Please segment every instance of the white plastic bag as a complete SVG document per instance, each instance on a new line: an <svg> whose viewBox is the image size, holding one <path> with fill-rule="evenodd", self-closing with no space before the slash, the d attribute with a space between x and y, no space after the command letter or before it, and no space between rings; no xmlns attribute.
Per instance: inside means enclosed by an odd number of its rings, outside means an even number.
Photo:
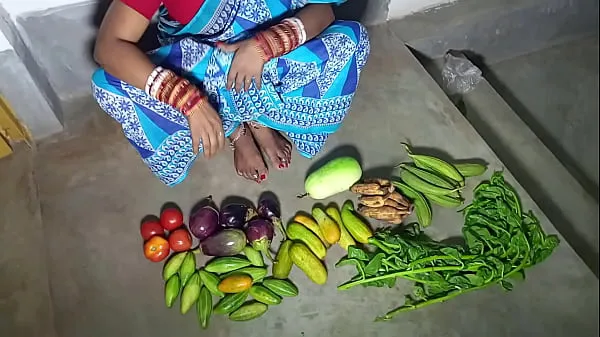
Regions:
<svg viewBox="0 0 600 337"><path fill-rule="evenodd" d="M476 66L463 54L459 52L450 51L446 53L444 60L444 65L442 71L443 82L449 94L465 94L475 89L475 88L482 78L482 71Z"/></svg>

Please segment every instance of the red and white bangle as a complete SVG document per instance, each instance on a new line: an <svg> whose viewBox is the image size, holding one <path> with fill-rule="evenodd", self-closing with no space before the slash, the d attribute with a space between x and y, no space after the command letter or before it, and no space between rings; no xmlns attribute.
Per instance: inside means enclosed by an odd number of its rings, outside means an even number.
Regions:
<svg viewBox="0 0 600 337"><path fill-rule="evenodd" d="M291 17L283 20L282 22L285 22L290 24L294 26L297 30L299 34L298 34L300 38L299 45L301 45L305 43L307 39L307 36L304 24L303 23L299 18L295 17Z"/></svg>
<svg viewBox="0 0 600 337"><path fill-rule="evenodd" d="M254 40L256 41L258 51L265 62L276 57L279 57L290 52L299 46L301 42L306 40L306 34L304 31L303 25L298 18L292 18L281 21L282 22L273 26L268 29L261 32L254 36Z"/></svg>
<svg viewBox="0 0 600 337"><path fill-rule="evenodd" d="M164 69L158 74L158 75L151 85L150 86L150 91L149 93L151 97L157 98L159 91L161 88L165 80L172 75L172 72L168 70Z"/></svg>
<svg viewBox="0 0 600 337"><path fill-rule="evenodd" d="M150 94L150 89L152 85L156 80L156 79L160 73L165 69L160 66L156 66L148 77L145 86L145 92L148 94Z"/></svg>
<svg viewBox="0 0 600 337"><path fill-rule="evenodd" d="M145 86L145 90L149 95L158 100L173 107L178 110L185 116L189 118L204 104L208 101L207 97L199 89L184 78L177 76L173 71L160 67L156 67L148 78Z"/></svg>

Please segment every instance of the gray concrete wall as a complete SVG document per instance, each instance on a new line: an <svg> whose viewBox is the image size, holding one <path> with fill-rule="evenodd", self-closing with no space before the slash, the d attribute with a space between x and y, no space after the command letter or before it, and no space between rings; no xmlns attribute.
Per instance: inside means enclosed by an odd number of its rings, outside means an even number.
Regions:
<svg viewBox="0 0 600 337"><path fill-rule="evenodd" d="M17 18L17 23L28 40L28 45L34 58L47 73L50 84L56 92L61 102L66 102L84 95L89 94L90 86L90 76L96 66L91 57L92 47L92 42L96 33L96 28L93 20L97 5L93 3L85 3L79 5L75 5L41 12L28 14Z"/></svg>
<svg viewBox="0 0 600 337"><path fill-rule="evenodd" d="M449 5L418 13L392 23L393 29L397 36L408 43L410 47L424 56L433 59L441 57L450 49L470 51L489 64L519 56L589 34L598 34L598 14L599 6L597 0L495 0L491 1L471 0L460 0Z"/></svg>
<svg viewBox="0 0 600 337"><path fill-rule="evenodd" d="M62 130L62 106L54 88L50 85L46 71L35 59L23 36L4 8L0 4L0 29L14 48L3 52L0 56L0 75L2 79L0 86L0 91L4 94L15 109L18 116L30 130L35 139L40 139Z"/></svg>
<svg viewBox="0 0 600 337"><path fill-rule="evenodd" d="M26 125L35 139L42 139L55 133L59 132L63 129L62 125L46 99L36 84L22 60L13 50L7 50L0 53L0 92L8 101L20 120Z"/></svg>

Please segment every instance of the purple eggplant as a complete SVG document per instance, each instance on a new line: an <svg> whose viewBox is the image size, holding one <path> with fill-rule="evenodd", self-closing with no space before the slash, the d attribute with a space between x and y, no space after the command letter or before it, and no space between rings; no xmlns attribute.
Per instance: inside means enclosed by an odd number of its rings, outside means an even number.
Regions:
<svg viewBox="0 0 600 337"><path fill-rule="evenodd" d="M235 228L242 229L243 227L248 221L256 216L256 211L253 207L242 204L235 203L231 203L226 205L221 208L219 217L220 221L220 226L224 228Z"/></svg>
<svg viewBox="0 0 600 337"><path fill-rule="evenodd" d="M219 222L219 213L213 206L207 205L196 209L193 214L190 216L189 225L190 232L197 238L202 241L206 239L215 233L220 229Z"/></svg>
<svg viewBox="0 0 600 337"><path fill-rule="evenodd" d="M233 256L242 252L246 245L247 239L245 233L239 229L225 229L209 237L200 243L200 250L204 255L211 256Z"/></svg>
<svg viewBox="0 0 600 337"><path fill-rule="evenodd" d="M287 239L286 233L281 220L281 212L279 206L275 200L267 198L265 198L259 201L258 210L258 214L261 218L268 219L277 229L281 233L283 240Z"/></svg>
<svg viewBox="0 0 600 337"><path fill-rule="evenodd" d="M261 252L266 255L269 260L273 261L269 250L274 234L274 230L272 222L270 220L262 218L258 218L250 221L246 228L246 236L249 242L253 248Z"/></svg>

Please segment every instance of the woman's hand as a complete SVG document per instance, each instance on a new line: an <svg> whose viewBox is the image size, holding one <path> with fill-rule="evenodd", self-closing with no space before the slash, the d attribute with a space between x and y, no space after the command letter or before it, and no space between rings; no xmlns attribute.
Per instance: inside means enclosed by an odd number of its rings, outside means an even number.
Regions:
<svg viewBox="0 0 600 337"><path fill-rule="evenodd" d="M235 55L229 71L227 82L227 87L230 91L234 86L239 93L242 89L248 91L253 80L258 90L261 86L261 79L264 63L265 63L254 39L251 38L240 42L232 44L220 43L216 46L223 51L228 52L235 52Z"/></svg>
<svg viewBox="0 0 600 337"><path fill-rule="evenodd" d="M218 114L208 102L205 102L197 107L188 118L189 127L191 132L193 150L197 155L201 141L205 157L209 158L223 148L225 140L222 122Z"/></svg>

